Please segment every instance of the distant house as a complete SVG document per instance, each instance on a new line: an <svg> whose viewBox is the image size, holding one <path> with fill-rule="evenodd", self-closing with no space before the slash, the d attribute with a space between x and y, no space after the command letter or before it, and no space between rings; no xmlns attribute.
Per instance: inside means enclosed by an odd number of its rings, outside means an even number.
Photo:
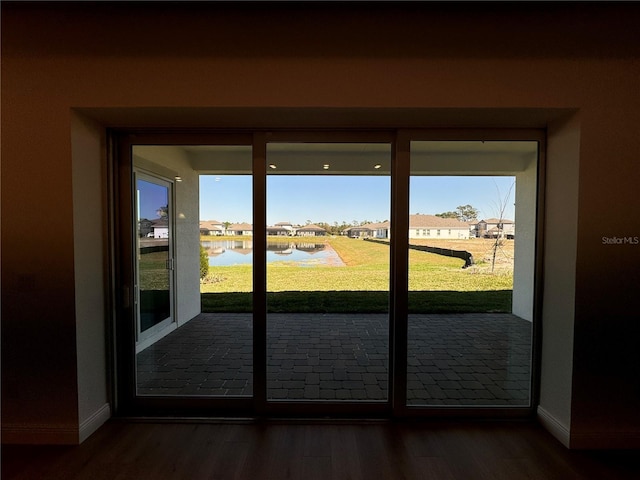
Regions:
<svg viewBox="0 0 640 480"><path fill-rule="evenodd" d="M164 239L169 238L169 229L168 222L166 218L159 218L151 221L151 226L152 232L147 235L147 236L158 239Z"/></svg>
<svg viewBox="0 0 640 480"><path fill-rule="evenodd" d="M479 237L478 232L478 222L479 221L476 220L472 221L466 222L469 228L469 234L471 238L475 238Z"/></svg>
<svg viewBox="0 0 640 480"><path fill-rule="evenodd" d="M409 239L469 239L470 227L466 222L462 222L456 219L447 218L443 218L433 215L427 215L418 214L409 216Z"/></svg>
<svg viewBox="0 0 640 480"><path fill-rule="evenodd" d="M380 222L367 224L364 226L368 227L371 233L370 237L384 239L390 238L390 221L385 222Z"/></svg>
<svg viewBox="0 0 640 480"><path fill-rule="evenodd" d="M390 222L386 221L387 222L370 223L363 225L353 227L349 227L343 230L343 234L348 236L351 238L373 238L386 239L390 238Z"/></svg>
<svg viewBox="0 0 640 480"><path fill-rule="evenodd" d="M267 225L266 230L268 236L288 236L291 234L287 230L280 227L274 226L268 226Z"/></svg>
<svg viewBox="0 0 640 480"><path fill-rule="evenodd" d="M347 236L351 238L367 238L370 234L370 229L364 226L356 226L354 227L349 227L342 230L342 234Z"/></svg>
<svg viewBox="0 0 640 480"><path fill-rule="evenodd" d="M280 222L272 226L267 226L266 231L267 229L267 235L272 236L291 236L295 234L295 230L292 224L288 222Z"/></svg>
<svg viewBox="0 0 640 480"><path fill-rule="evenodd" d="M225 228L223 223L216 220L210 220L208 221L202 221L199 223L200 233L202 235L208 235L219 236L225 234Z"/></svg>
<svg viewBox="0 0 640 480"><path fill-rule="evenodd" d="M505 219L490 218L485 220L481 220L477 225L478 237L485 238L506 238L511 239L515 238L515 223L513 220Z"/></svg>
<svg viewBox="0 0 640 480"><path fill-rule="evenodd" d="M288 235L294 235L295 233L295 227L289 222L279 222L273 226L284 230L288 232Z"/></svg>
<svg viewBox="0 0 640 480"><path fill-rule="evenodd" d="M326 230L314 224L310 224L303 227L297 228L295 234L297 236L326 236Z"/></svg>
<svg viewBox="0 0 640 480"><path fill-rule="evenodd" d="M236 235L253 236L253 228L251 224L245 223L241 223L239 224L233 224L228 226L225 232L229 235Z"/></svg>

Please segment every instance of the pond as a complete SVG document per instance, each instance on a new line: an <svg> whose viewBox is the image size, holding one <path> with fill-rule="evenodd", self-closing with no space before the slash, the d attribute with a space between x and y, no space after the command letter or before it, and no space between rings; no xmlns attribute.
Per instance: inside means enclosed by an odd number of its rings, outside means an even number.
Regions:
<svg viewBox="0 0 640 480"><path fill-rule="evenodd" d="M286 242L276 243L268 242L267 247L267 263L275 263L290 264L302 267L327 266L345 266L335 250L328 244L311 242ZM209 256L209 266L227 266L247 264L251 264L253 259L253 240L204 240L200 242Z"/></svg>

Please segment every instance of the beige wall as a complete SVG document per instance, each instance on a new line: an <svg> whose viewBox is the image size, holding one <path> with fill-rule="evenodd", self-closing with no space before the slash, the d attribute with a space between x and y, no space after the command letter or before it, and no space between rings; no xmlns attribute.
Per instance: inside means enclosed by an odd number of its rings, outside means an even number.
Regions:
<svg viewBox="0 0 640 480"><path fill-rule="evenodd" d="M514 282L512 304L512 312L518 316L529 321L533 321L536 244L536 223L538 191L537 173L540 166L535 158L530 158L523 171L515 172L516 181L515 194L515 220L517 227L512 224L505 227L505 233L515 233L517 239L514 244Z"/></svg>
<svg viewBox="0 0 640 480"><path fill-rule="evenodd" d="M81 442L110 416L110 407L108 403L106 370L107 366L106 342L107 298L109 294L106 267L107 248L105 215L107 190L106 145L104 130L100 125L74 113L71 119L72 150L74 249L77 369L78 385L78 434Z"/></svg>
<svg viewBox="0 0 640 480"><path fill-rule="evenodd" d="M629 300L637 296L640 247L602 245L601 236L637 236L640 228L633 213L640 209L638 190L640 47L637 41L638 6L569 6L481 8L468 6L465 12L448 7L374 7L337 11L338 6L304 6L297 12L237 9L207 4L194 13L167 4L151 10L141 6L23 5L2 3L2 410L4 440L68 442L77 432L80 422L94 414L78 404L90 383L78 360L89 355L95 368L103 352L88 353L76 344L103 331L96 321L87 333L81 327L89 312L80 307L105 293L101 282L75 289L82 272L75 265L84 255L73 242L83 228L74 214L74 171L95 183L98 156L88 155L89 171L76 171L73 145L82 126L71 122L73 108L104 126L158 125L253 126L500 126L548 127L562 144L549 144L546 214L544 333L542 351L541 407L557 435L575 446L632 445L640 444L638 310ZM94 197L81 214L104 216ZM579 112L569 126L563 125L561 115L569 110ZM104 397L86 402L97 410ZM45 238L33 231L56 232Z"/></svg>
<svg viewBox="0 0 640 480"><path fill-rule="evenodd" d="M545 193L546 213L544 221L545 250L544 259L544 284L542 318L541 379L539 414L543 422L565 445L569 445L571 439L572 386L575 309L576 248L577 244L579 171L580 155L580 125L578 114L551 122L548 129Z"/></svg>

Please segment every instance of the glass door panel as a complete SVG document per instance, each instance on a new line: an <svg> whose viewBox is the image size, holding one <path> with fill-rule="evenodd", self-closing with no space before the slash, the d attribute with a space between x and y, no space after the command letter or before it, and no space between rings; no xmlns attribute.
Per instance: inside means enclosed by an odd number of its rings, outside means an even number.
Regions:
<svg viewBox="0 0 640 480"><path fill-rule="evenodd" d="M141 174L136 175L136 209L137 277L137 345L140 350L156 335L172 323L172 306L173 302L172 287L173 283L172 272L173 266L172 241L171 183Z"/></svg>
<svg viewBox="0 0 640 480"><path fill-rule="evenodd" d="M137 269L140 282L139 311L142 339L147 331L152 332L136 349L136 392L138 396L185 397L251 397L253 393L252 252L252 146L220 145L133 146L134 166L164 177L164 182L149 174L138 174L136 203L139 251ZM174 277L179 288L173 290ZM173 318L167 325L166 317Z"/></svg>
<svg viewBox="0 0 640 480"><path fill-rule="evenodd" d="M269 143L267 147L267 240L267 401L388 401L389 357L390 162L390 144L339 143Z"/></svg>
<svg viewBox="0 0 640 480"><path fill-rule="evenodd" d="M407 382L406 390L408 406L490 406L501 407L530 405L533 304L533 288L537 167L537 142L413 141L411 145L411 161L409 221L409 277Z"/></svg>
<svg viewBox="0 0 640 480"><path fill-rule="evenodd" d="M123 214L125 258L135 258L132 278L123 274L123 292L135 283L125 324L134 326L120 344L124 351L135 346L134 365L120 388L137 406L220 408L259 414L343 414L357 412L419 415L453 407L531 408L532 354L538 158L538 141L412 141L399 136L393 186L395 212L391 208L392 136L368 135L353 143L353 135L272 132L230 139L244 145L166 144L132 145L132 170L126 170L127 213ZM391 217L396 225L396 243L392 244Z"/></svg>
<svg viewBox="0 0 640 480"><path fill-rule="evenodd" d="M228 397L249 397L253 395L254 368L253 364L253 247L252 148L248 146L209 146L191 148L190 153L200 161L200 237L201 253L206 259L206 273L201 271L200 289L202 302L202 313L199 317L205 320L208 336L205 361L207 376L202 385L208 395Z"/></svg>

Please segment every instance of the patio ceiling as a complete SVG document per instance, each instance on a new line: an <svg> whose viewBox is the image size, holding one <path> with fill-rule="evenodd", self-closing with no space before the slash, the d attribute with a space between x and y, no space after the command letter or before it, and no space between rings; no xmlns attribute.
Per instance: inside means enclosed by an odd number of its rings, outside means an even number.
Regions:
<svg viewBox="0 0 640 480"><path fill-rule="evenodd" d="M511 175L525 170L537 157L537 142L528 141L415 141L411 143L412 164L411 169L413 175ZM269 174L284 175L390 175L391 144L385 143L268 143L267 148L267 160L270 166ZM181 147L189 159L194 170L201 174L245 174L252 171L251 146L194 145Z"/></svg>

